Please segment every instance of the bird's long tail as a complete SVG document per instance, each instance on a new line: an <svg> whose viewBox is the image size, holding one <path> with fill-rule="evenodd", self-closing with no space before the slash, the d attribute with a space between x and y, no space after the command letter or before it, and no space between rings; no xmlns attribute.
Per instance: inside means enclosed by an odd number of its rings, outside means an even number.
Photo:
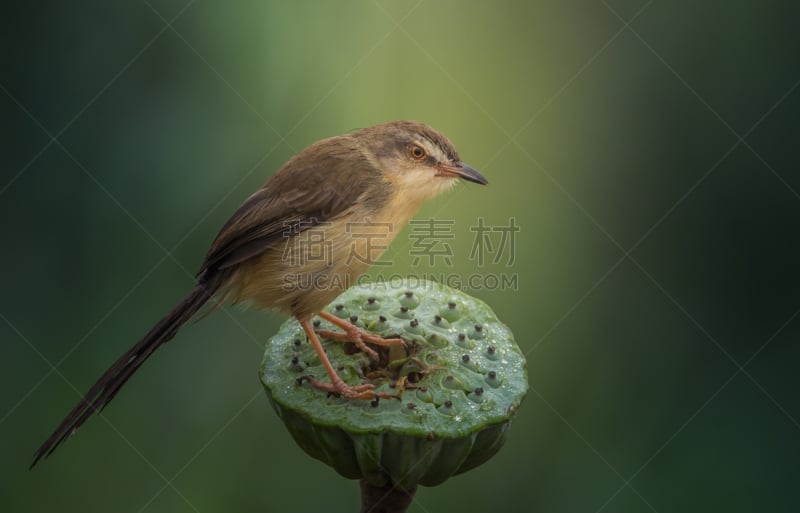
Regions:
<svg viewBox="0 0 800 513"><path fill-rule="evenodd" d="M201 281L172 311L163 318L138 342L124 354L104 373L36 452L30 467L35 466L41 459L49 456L58 446L72 435L93 413L101 411L114 397L125 383L157 348L174 337L180 327L203 307L220 287L222 280L220 275Z"/></svg>

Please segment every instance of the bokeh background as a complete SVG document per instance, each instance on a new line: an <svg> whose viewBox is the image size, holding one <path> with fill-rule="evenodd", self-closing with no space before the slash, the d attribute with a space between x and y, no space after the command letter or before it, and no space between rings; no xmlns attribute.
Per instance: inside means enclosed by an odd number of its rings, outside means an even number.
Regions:
<svg viewBox="0 0 800 513"><path fill-rule="evenodd" d="M464 277L479 269L469 255L478 217L495 226L518 224L513 261L489 262L479 272L516 275L519 287L474 289L514 331L529 360L530 391L502 452L486 465L435 488L421 489L411 511L564 511L585 512L784 511L797 509L800 448L798 350L800 291L800 227L798 10L793 2L537 1L458 2L454 1L151 1L4 3L0 17L0 222L2 226L0 327L0 511L161 512L354 511L358 486L300 452L271 410L256 378L263 342L284 319L279 315L228 309L187 327L137 374L111 406L41 466L29 473L30 455L102 371L185 293L212 237L234 209L293 153L317 139L396 118L420 119L449 134L465 160L486 174L491 187L464 186L426 206L417 218L453 219L453 264L414 265L407 231L396 240L390 253L397 273L444 272Z"/></svg>

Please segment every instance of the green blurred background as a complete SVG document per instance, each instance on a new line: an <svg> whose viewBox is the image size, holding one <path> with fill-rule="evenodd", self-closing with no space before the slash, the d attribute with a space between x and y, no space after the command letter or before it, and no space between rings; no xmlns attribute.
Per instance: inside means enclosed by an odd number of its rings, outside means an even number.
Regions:
<svg viewBox="0 0 800 513"><path fill-rule="evenodd" d="M501 453L482 467L418 494L414 512L453 511L784 511L797 509L800 447L797 346L800 329L800 227L798 11L793 2L500 1L195 2L149 0L145 2L36 2L2 6L0 200L3 290L0 300L0 511L160 512L355 511L358 487L300 452L270 408L257 379L262 344L284 318L231 308L187 327L138 373L110 407L41 466L28 473L31 454L101 372L186 293L211 238L235 208L295 151L320 138L400 117L425 121L450 136L465 160L488 176L491 187L463 186L426 206L418 218L454 219L453 266L413 267L408 234L400 235L390 251L397 273L446 272L465 277L479 268L468 258L477 217L493 225L518 224L513 265L488 263L479 272L516 275L519 288L473 290L512 328L528 357L531 389Z"/></svg>

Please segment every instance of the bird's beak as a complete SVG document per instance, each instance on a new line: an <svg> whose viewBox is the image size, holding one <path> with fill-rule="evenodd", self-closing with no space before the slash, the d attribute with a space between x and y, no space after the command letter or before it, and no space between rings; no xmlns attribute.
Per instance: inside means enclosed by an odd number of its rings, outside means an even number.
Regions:
<svg viewBox="0 0 800 513"><path fill-rule="evenodd" d="M450 176L460 178L483 185L487 185L488 181L480 172L466 164L460 161L450 165L446 165L442 164L437 166L439 176Z"/></svg>

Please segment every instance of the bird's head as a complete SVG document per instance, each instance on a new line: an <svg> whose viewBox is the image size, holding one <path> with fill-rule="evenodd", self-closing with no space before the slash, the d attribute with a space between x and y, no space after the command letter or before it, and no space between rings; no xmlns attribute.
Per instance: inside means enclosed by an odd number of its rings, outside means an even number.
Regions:
<svg viewBox="0 0 800 513"><path fill-rule="evenodd" d="M395 121L359 130L355 135L364 141L365 146L386 178L397 188L402 190L409 196L427 199L447 189L461 179L484 185L488 184L487 179L478 171L461 161L454 146L444 135L425 124L413 121Z"/></svg>

